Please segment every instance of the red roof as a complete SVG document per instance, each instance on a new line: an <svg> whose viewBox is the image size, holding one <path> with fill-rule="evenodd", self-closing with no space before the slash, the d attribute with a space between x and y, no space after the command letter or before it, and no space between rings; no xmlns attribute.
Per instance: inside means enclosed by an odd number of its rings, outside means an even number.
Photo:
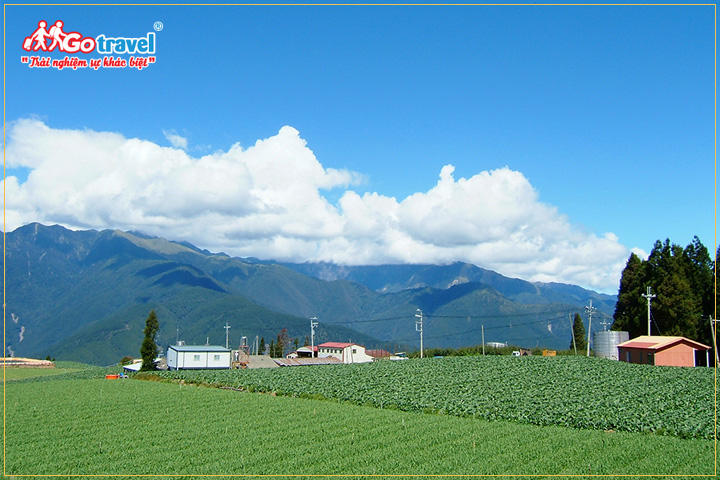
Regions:
<svg viewBox="0 0 720 480"><path fill-rule="evenodd" d="M321 344L317 347L335 348L339 348L343 349L353 345L358 345L353 343L331 342L327 342L322 344Z"/></svg>

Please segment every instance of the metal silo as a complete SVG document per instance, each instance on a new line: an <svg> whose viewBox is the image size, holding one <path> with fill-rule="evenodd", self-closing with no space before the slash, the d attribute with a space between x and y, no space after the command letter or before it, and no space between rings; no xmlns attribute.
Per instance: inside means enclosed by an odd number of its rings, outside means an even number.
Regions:
<svg viewBox="0 0 720 480"><path fill-rule="evenodd" d="M614 360L618 360L618 352L617 345L628 340L629 340L629 333L625 331L598 331L594 333L594 343L593 347L595 356L598 357Z"/></svg>

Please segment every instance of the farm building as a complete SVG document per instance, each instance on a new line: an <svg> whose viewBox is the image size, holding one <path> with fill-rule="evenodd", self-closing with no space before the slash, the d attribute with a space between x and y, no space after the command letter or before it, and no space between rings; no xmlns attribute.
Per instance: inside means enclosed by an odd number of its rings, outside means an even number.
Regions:
<svg viewBox="0 0 720 480"><path fill-rule="evenodd" d="M327 357L336 357L344 363L364 363L373 361L373 357L366 354L365 347L363 346L352 343L331 342L328 342L318 345L318 354L320 358Z"/></svg>
<svg viewBox="0 0 720 480"><path fill-rule="evenodd" d="M296 351L292 352L285 357L289 358L305 358L318 357L318 346L311 347L309 346L304 346L297 349Z"/></svg>
<svg viewBox="0 0 720 480"><path fill-rule="evenodd" d="M631 363L648 364L662 366L681 366L692 367L696 366L696 351L706 351L707 356L710 347L684 337L670 336L640 336L617 345L619 360Z"/></svg>
<svg viewBox="0 0 720 480"><path fill-rule="evenodd" d="M374 358L374 360L381 360L391 359L389 358L393 356L391 353L383 349L372 349L370 350L366 350L366 354Z"/></svg>
<svg viewBox="0 0 720 480"><path fill-rule="evenodd" d="M297 357L275 358L273 360L276 365L281 367L296 366L324 365L339 364L343 363L340 359L330 356L321 358L315 357L316 358L306 357Z"/></svg>
<svg viewBox="0 0 720 480"><path fill-rule="evenodd" d="M175 345L169 347L167 353L167 365L169 369L229 369L231 366L231 350L220 346L203 345L199 346Z"/></svg>
<svg viewBox="0 0 720 480"><path fill-rule="evenodd" d="M0 357L3 367L28 368L55 368L55 364L51 361L47 360L42 360L20 357Z"/></svg>

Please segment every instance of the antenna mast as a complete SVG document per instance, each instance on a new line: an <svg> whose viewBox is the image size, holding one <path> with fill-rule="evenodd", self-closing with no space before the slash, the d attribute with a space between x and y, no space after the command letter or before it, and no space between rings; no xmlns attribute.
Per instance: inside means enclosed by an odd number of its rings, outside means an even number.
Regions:
<svg viewBox="0 0 720 480"><path fill-rule="evenodd" d="M651 294L651 288L649 285L647 288L647 292L646 294L642 294L642 298L643 297L647 299L648 315L647 314L648 325L648 336L652 335L651 334L651 302L652 298L654 298L657 296L655 294Z"/></svg>
<svg viewBox="0 0 720 480"><path fill-rule="evenodd" d="M226 330L226 348L229 348L229 329L232 328L228 325L227 321L226 324L224 327Z"/></svg>

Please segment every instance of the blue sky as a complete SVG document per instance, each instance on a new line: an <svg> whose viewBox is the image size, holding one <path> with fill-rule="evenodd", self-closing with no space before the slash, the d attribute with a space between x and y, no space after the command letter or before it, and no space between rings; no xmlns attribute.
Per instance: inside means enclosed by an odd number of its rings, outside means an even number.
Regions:
<svg viewBox="0 0 720 480"><path fill-rule="evenodd" d="M565 281L615 293L620 271L632 248L649 252L655 240L667 238L684 246L696 235L715 252L714 6L368 6L364 7L242 6L5 6L5 106L7 175L17 177L6 204L11 229L33 220L76 228L121 228L192 241L202 247L244 256L357 263L469 261L505 274L540 281ZM22 41L45 19L50 25L59 19L84 36L144 37L158 20L156 62L145 69L39 69L20 62ZM141 182L162 160L173 163L161 172L198 169L186 176L204 184L178 179L163 186ZM288 180L299 187L290 194L261 165L288 166ZM73 162L96 144L72 153L74 135L104 143L94 156ZM135 138L146 141L148 150L123 161ZM52 176L53 168L77 180L39 181ZM113 210L121 190L129 215ZM102 188L118 188L113 198L98 196ZM64 152L52 168L48 152ZM81 58L101 58L95 53L69 55ZM27 182L28 173L36 169L38 181ZM82 185L101 185L88 194ZM169 203L197 208L164 208ZM237 164L246 169L233 178ZM93 173L87 164L104 166Z"/></svg>

